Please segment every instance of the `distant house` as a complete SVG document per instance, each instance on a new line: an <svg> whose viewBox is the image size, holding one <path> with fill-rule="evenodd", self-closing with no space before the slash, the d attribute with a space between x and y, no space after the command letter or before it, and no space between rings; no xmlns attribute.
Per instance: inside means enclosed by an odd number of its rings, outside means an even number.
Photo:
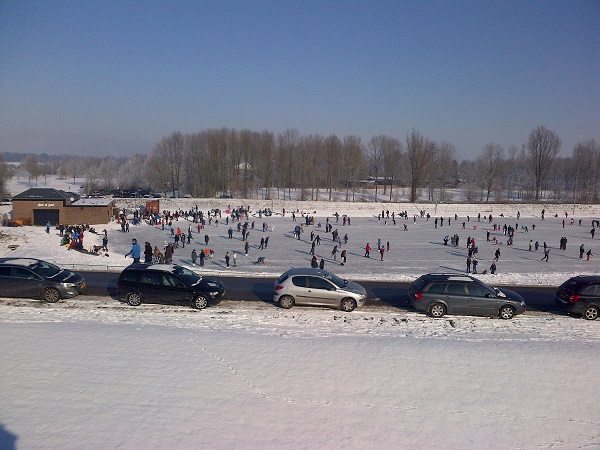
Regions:
<svg viewBox="0 0 600 450"><path fill-rule="evenodd" d="M106 198L81 199L76 194L51 188L31 188L12 197L12 221L22 224L45 225L49 222L53 225L60 224L79 224L83 223L98 224L109 223L114 216L115 200Z"/></svg>

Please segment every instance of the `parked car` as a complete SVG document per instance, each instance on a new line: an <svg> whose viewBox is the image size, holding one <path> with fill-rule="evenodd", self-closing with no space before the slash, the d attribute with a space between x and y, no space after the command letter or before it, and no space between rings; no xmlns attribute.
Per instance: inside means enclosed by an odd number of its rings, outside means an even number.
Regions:
<svg viewBox="0 0 600 450"><path fill-rule="evenodd" d="M130 306L139 306L142 302L169 304L186 304L197 309L202 309L209 305L215 305L220 302L225 291L223 283L217 280L201 276L191 270L175 264L132 264L124 269L120 275L117 284L117 296L126 300Z"/></svg>
<svg viewBox="0 0 600 450"><path fill-rule="evenodd" d="M288 309L295 305L314 305L335 307L347 312L353 311L358 306L363 306L367 296L365 288L357 283L343 279L328 271L311 268L291 268L280 276L274 286L274 292L273 301L282 307Z"/></svg>
<svg viewBox="0 0 600 450"><path fill-rule="evenodd" d="M577 276L571 278L562 284L558 289L556 293L556 302L559 307L566 312L579 314L588 320L594 320L598 318L600 310L600 276Z"/></svg>
<svg viewBox="0 0 600 450"><path fill-rule="evenodd" d="M86 287L84 277L80 274L64 269L45 261L33 258L0 258L0 297L14 297L37 298L49 303L55 303L61 299L72 298L83 292Z"/></svg>
<svg viewBox="0 0 600 450"><path fill-rule="evenodd" d="M410 302L415 309L427 312L432 316L438 318L448 314L483 315L498 316L503 319L511 319L516 315L525 312L526 306L522 297L515 292L505 289L494 288L473 277L467 275L445 274L426 274L414 281L409 289Z"/></svg>

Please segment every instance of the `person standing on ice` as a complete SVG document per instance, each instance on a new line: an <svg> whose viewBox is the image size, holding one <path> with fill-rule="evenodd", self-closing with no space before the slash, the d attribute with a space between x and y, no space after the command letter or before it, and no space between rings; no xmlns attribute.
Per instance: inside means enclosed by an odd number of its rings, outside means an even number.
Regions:
<svg viewBox="0 0 600 450"><path fill-rule="evenodd" d="M468 256L467 259L466 263L467 265L467 273L471 273L471 268L472 260L471 256Z"/></svg>
<svg viewBox="0 0 600 450"><path fill-rule="evenodd" d="M496 265L494 261L493 261L490 267L490 272L491 274L495 274L496 272Z"/></svg>
<svg viewBox="0 0 600 450"><path fill-rule="evenodd" d="M191 253L192 266L195 267L196 265L197 257L197 253L195 249L193 249Z"/></svg>
<svg viewBox="0 0 600 450"><path fill-rule="evenodd" d="M368 242L365 247L365 252L364 257L369 258L370 258L370 252L371 248Z"/></svg>
<svg viewBox="0 0 600 450"><path fill-rule="evenodd" d="M472 264L473 268L472 272L473 274L477 274L477 270L478 260L476 257L473 257L472 260Z"/></svg>
<svg viewBox="0 0 600 450"><path fill-rule="evenodd" d="M345 265L345 264L347 260L347 251L345 248L341 253L341 265Z"/></svg>
<svg viewBox="0 0 600 450"><path fill-rule="evenodd" d="M380 261L383 261L385 250L385 249L383 246L379 248L379 252L381 256Z"/></svg>
<svg viewBox="0 0 600 450"><path fill-rule="evenodd" d="M321 258L320 262L319 260L319 268L322 270L324 270L324 258Z"/></svg>
<svg viewBox="0 0 600 450"><path fill-rule="evenodd" d="M587 261L589 261L591 256L593 256L592 251L591 253L591 249L590 248L586 254L587 256Z"/></svg>
<svg viewBox="0 0 600 450"><path fill-rule="evenodd" d="M581 244L580 248L579 249L579 259L582 259L585 252L584 245L585 244Z"/></svg>

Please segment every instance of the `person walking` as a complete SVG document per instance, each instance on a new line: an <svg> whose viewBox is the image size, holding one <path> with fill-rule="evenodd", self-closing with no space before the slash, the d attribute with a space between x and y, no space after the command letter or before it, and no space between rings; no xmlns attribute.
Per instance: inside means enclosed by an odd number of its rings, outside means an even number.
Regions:
<svg viewBox="0 0 600 450"><path fill-rule="evenodd" d="M586 254L587 256L587 261L589 261L592 255L593 257L593 254L592 253L590 248Z"/></svg>
<svg viewBox="0 0 600 450"><path fill-rule="evenodd" d="M490 272L491 274L495 274L496 272L496 266L495 261L493 261L490 267Z"/></svg>
<svg viewBox="0 0 600 450"><path fill-rule="evenodd" d="M250 246L248 241L246 239L245 244L245 256L248 256Z"/></svg>
<svg viewBox="0 0 600 450"><path fill-rule="evenodd" d="M580 248L579 249L579 259L582 259L585 252L584 245L585 244L581 244Z"/></svg>
<svg viewBox="0 0 600 450"><path fill-rule="evenodd" d="M347 251L345 248L341 253L341 264L342 266L345 265L347 258Z"/></svg>
<svg viewBox="0 0 600 450"><path fill-rule="evenodd" d="M370 252L371 248L368 242L365 247L365 252L364 257L369 258L370 258Z"/></svg>
<svg viewBox="0 0 600 450"><path fill-rule="evenodd" d="M133 263L140 263L141 249L140 245L138 244L136 238L132 239L132 247L130 251L125 254L125 258L126 257L130 255L133 257Z"/></svg>
<svg viewBox="0 0 600 450"><path fill-rule="evenodd" d="M497 248L495 252L495 256L494 261L498 262L500 255L501 257L501 253L499 248Z"/></svg>
<svg viewBox="0 0 600 450"><path fill-rule="evenodd" d="M338 245L334 245L331 255L334 261L338 260L337 259Z"/></svg>
<svg viewBox="0 0 600 450"><path fill-rule="evenodd" d="M385 250L385 249L382 245L379 249L380 257L380 261L383 261Z"/></svg>

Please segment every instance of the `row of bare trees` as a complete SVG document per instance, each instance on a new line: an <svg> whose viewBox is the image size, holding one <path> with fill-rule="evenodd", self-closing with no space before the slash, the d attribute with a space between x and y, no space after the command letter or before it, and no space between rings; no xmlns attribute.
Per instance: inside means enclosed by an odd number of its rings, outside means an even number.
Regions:
<svg viewBox="0 0 600 450"><path fill-rule="evenodd" d="M453 196L454 188L460 188L466 201L554 200L559 201L600 202L600 146L593 140L577 143L570 157L558 158L561 142L555 132L540 126L533 130L520 149L515 146L504 149L500 144L489 142L475 160L457 161L455 146L446 142L435 142L414 129L403 140L387 135L373 136L366 144L359 137L352 135L343 137L314 135L302 136L296 129L288 129L279 134L230 129L209 129L191 134L184 134L178 131L162 138L147 155L137 155L128 158L56 157L43 164L37 164L35 156L28 156L20 166L33 178L55 173L65 178L85 177L85 190L146 187L175 196L186 194L196 197L212 197L225 194L245 198L314 200L318 199L355 201L360 191L360 200L365 200L364 192L375 192L371 199L394 201L402 200L440 202L458 200ZM0 161L0 188L5 179Z"/></svg>

